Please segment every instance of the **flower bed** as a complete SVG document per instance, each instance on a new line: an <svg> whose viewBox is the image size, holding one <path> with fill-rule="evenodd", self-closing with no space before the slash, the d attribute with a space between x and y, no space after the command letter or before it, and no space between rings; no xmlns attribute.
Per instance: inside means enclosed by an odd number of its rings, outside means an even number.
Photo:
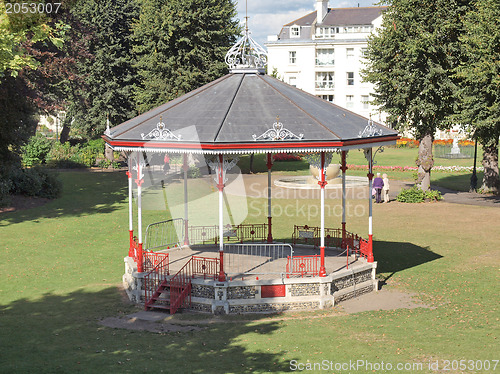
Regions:
<svg viewBox="0 0 500 374"><path fill-rule="evenodd" d="M452 172L472 172L473 168L472 166L434 166L431 171ZM418 166L388 166L374 165L372 170L391 171L414 171L418 170ZM368 170L368 165L356 165L348 164L348 170ZM482 167L476 167L476 171L482 171L485 169Z"/></svg>

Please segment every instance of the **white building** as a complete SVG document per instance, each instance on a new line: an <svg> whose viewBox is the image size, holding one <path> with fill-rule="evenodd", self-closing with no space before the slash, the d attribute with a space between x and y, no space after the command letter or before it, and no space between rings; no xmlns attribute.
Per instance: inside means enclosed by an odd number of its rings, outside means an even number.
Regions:
<svg viewBox="0 0 500 374"><path fill-rule="evenodd" d="M367 47L367 37L382 25L382 12L388 7L338 8L329 8L327 0L316 0L316 11L285 25L278 35L269 36L266 44L268 51L268 74L276 72L279 78L294 86L366 117L372 116L375 121L384 122L385 115L368 103L372 99L370 95L373 91L373 84L363 82L360 72L364 67L364 54Z"/></svg>

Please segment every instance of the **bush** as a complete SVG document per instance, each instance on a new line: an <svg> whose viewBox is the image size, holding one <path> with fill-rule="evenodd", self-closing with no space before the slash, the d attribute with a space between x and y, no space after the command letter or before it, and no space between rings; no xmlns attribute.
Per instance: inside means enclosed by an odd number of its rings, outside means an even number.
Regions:
<svg viewBox="0 0 500 374"><path fill-rule="evenodd" d="M30 169L14 169L11 173L10 177L12 182L11 193L19 195L43 197L51 199L59 197L62 191L62 184L56 177L41 169L37 168L32 168Z"/></svg>
<svg viewBox="0 0 500 374"><path fill-rule="evenodd" d="M427 199L433 201L438 201L442 199L441 193L436 190L430 190L425 192L420 189L415 185L408 189L401 189L401 190L397 197L397 201L407 203L419 203L423 202Z"/></svg>
<svg viewBox="0 0 500 374"><path fill-rule="evenodd" d="M10 192L12 188L12 182L8 179L0 179L0 207L7 206L10 202Z"/></svg>
<svg viewBox="0 0 500 374"><path fill-rule="evenodd" d="M187 173L188 178L198 178L202 176L201 172L199 168L195 166L190 166Z"/></svg>
<svg viewBox="0 0 500 374"><path fill-rule="evenodd" d="M48 139L43 135L39 134L31 137L26 145L22 147L22 154L21 156L23 165L27 167L31 167L45 163L48 155L52 147L52 141Z"/></svg>

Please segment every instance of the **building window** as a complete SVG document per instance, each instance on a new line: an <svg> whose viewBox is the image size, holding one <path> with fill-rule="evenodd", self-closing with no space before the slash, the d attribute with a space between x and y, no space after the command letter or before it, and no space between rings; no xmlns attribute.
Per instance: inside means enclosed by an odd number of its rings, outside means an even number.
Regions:
<svg viewBox="0 0 500 374"><path fill-rule="evenodd" d="M300 27L298 26L291 26L290 29L290 37L293 38L298 38L300 35Z"/></svg>
<svg viewBox="0 0 500 374"><path fill-rule="evenodd" d="M289 64L296 64L296 51L289 51Z"/></svg>
<svg viewBox="0 0 500 374"><path fill-rule="evenodd" d="M337 27L317 27L315 37L318 38L334 38L335 33L337 33L339 32L339 28Z"/></svg>
<svg viewBox="0 0 500 374"><path fill-rule="evenodd" d="M334 87L334 73L332 72L316 72L315 88L318 89L333 89Z"/></svg>
<svg viewBox="0 0 500 374"><path fill-rule="evenodd" d="M354 48L347 48L346 51L346 55L347 59L349 59L354 57Z"/></svg>
<svg viewBox="0 0 500 374"><path fill-rule="evenodd" d="M354 104L354 96L352 95L346 95L346 108L353 108Z"/></svg>
<svg viewBox="0 0 500 374"><path fill-rule="evenodd" d="M347 85L354 85L354 72L347 72Z"/></svg>
<svg viewBox="0 0 500 374"><path fill-rule="evenodd" d="M292 87L297 87L296 82L297 84L297 77L295 76L290 76L288 80L289 85L294 86Z"/></svg>
<svg viewBox="0 0 500 374"><path fill-rule="evenodd" d="M316 66L333 66L334 64L334 49L317 49L316 52Z"/></svg>
<svg viewBox="0 0 500 374"><path fill-rule="evenodd" d="M367 95L362 95L361 97L361 101L363 109L369 109L369 96Z"/></svg>
<svg viewBox="0 0 500 374"><path fill-rule="evenodd" d="M319 95L316 97L322 98L322 99L332 103L334 102L334 95Z"/></svg>

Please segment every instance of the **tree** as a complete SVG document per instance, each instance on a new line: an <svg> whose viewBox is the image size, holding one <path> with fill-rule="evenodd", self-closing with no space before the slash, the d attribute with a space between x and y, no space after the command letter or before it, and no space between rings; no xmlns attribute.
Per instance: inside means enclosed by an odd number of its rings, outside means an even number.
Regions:
<svg viewBox="0 0 500 374"><path fill-rule="evenodd" d="M131 49L131 34L132 24L138 15L138 6L135 0L80 0L75 3L71 13L83 26L88 37L87 44L88 53L93 57L78 61L77 72L84 78L84 84L75 86L68 107L67 123L73 121L72 128L76 130L83 136L89 139L98 137L104 133L108 116L111 123L115 125L125 121L136 115L132 94L133 86L137 84Z"/></svg>
<svg viewBox="0 0 500 374"><path fill-rule="evenodd" d="M471 124L475 132L475 137L483 145L483 157L484 175L481 190L498 193L500 189L498 159L498 151L500 132L500 3L496 0L477 0L474 9L470 11L465 19L465 32L460 39L463 43L465 59L456 69L461 88L458 94L460 101L460 112L454 118L464 123Z"/></svg>
<svg viewBox="0 0 500 374"><path fill-rule="evenodd" d="M388 124L399 130L411 129L420 143L417 161L418 169L418 178L417 182L422 190L428 190L430 185L430 173L433 165L432 144L436 129L449 127L448 117L456 108L456 94L457 86L453 71L461 59L461 49L459 39L463 27L462 18L469 6L470 0L393 0L384 15L382 28L368 40L367 67L363 72L365 81L375 83L374 103L389 114L387 120Z"/></svg>
<svg viewBox="0 0 500 374"><path fill-rule="evenodd" d="M6 13L5 2L0 2L0 110L1 114L0 119L0 166L3 167L18 160L15 155L19 150L21 145L34 133L36 126L37 110L31 97L32 91L25 81L26 72L38 68L40 64L29 52L27 46L38 43L44 43L48 45L61 45L64 28L64 24L50 24L46 15L38 14Z"/></svg>
<svg viewBox="0 0 500 374"><path fill-rule="evenodd" d="M224 60L225 54L235 41L235 37L240 31L237 23L235 6L231 0L142 0L140 16L133 29L135 42L134 51L137 56L137 66L140 82L135 92L135 98L138 110L143 112L190 91L223 75L227 70Z"/></svg>

